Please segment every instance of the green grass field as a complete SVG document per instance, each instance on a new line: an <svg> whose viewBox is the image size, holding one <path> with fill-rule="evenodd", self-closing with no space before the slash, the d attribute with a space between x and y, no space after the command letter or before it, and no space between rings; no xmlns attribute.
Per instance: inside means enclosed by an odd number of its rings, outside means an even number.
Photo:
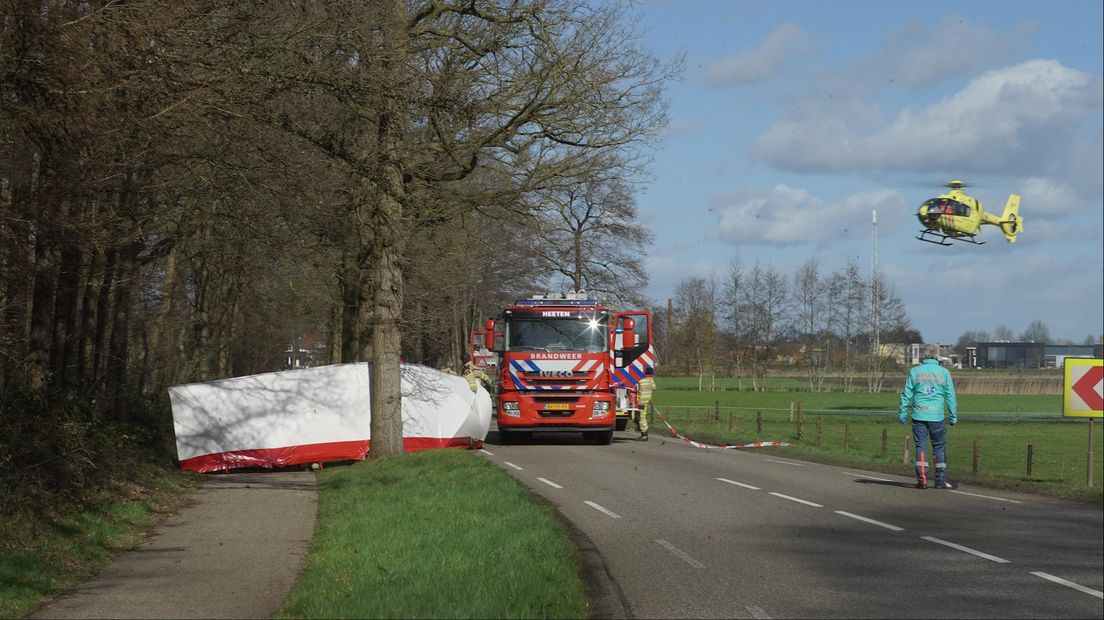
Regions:
<svg viewBox="0 0 1104 620"><path fill-rule="evenodd" d="M325 470L319 477L319 520L303 574L277 617L291 618L581 618L587 615L587 602L572 541L552 511L516 481L474 452L459 450L431 450Z"/></svg>
<svg viewBox="0 0 1104 620"><path fill-rule="evenodd" d="M660 377L657 381L656 399L667 398L673 406L708 406L719 402L721 407L787 408L790 402L803 401L806 409L820 409L828 411L897 411L901 380L887 381L884 391L876 394L865 391L865 386L860 390L848 393L836 390L819 392L808 392L808 384L792 378L780 377L767 377L766 382L767 392L752 392L749 378L741 378L743 389L738 391L735 378L717 379L717 391L698 391L698 380L691 377ZM1061 395L1015 394L959 395L959 413L1061 414L1062 400Z"/></svg>
<svg viewBox="0 0 1104 620"><path fill-rule="evenodd" d="M905 436L911 436L910 427L897 423L899 396L895 393L696 392L680 389L687 379L659 379L653 403L680 433L698 441L721 444L772 440L793 443L791 448L770 448L765 450L781 455L866 468L911 476L914 472L911 448L905 460ZM959 397L959 424L948 433L948 466L952 480L968 484L1025 491L1099 502L1104 501L1104 430L1098 422L1094 431L1094 486L1086 487L1088 440L1088 423L1084 420L1068 421L1061 417L1061 397L1033 395L968 395ZM804 426L799 440L796 411L791 422L790 403L800 404ZM1027 476L1027 445L1032 444L1032 472ZM973 472L973 445L978 443L978 470ZM657 433L668 431L659 419L652 418ZM762 412L763 430L759 434L756 415ZM816 429L818 416L822 424L818 443ZM886 451L882 452L883 429L886 434Z"/></svg>

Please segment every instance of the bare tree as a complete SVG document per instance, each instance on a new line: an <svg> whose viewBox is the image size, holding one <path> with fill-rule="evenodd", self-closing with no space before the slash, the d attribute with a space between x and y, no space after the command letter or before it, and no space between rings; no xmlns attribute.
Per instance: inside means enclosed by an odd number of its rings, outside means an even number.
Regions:
<svg viewBox="0 0 1104 620"><path fill-rule="evenodd" d="M867 296L867 284L860 271L858 265L854 260L850 260L844 269L842 276L845 291L843 296L844 306L841 318L841 336L844 346L844 390L849 393L853 388L853 382L856 372L858 347L856 341L860 328L864 325L863 310Z"/></svg>
<svg viewBox="0 0 1104 620"><path fill-rule="evenodd" d="M1051 342L1051 337L1047 325L1039 319L1031 322L1025 330L1020 335L1020 340L1025 342L1046 343Z"/></svg>
<svg viewBox="0 0 1104 620"><path fill-rule="evenodd" d="M772 267L764 267L757 262L748 275L748 286L744 289L746 293L744 304L749 315L749 320L746 325L750 352L749 358L752 365L753 389L763 389L768 365L773 359L778 339L788 326L789 314L788 301L790 293L786 278Z"/></svg>
<svg viewBox="0 0 1104 620"><path fill-rule="evenodd" d="M802 341L804 362L811 391L818 392L823 388L824 370L828 361L828 354L825 341L819 337L826 332L823 322L826 317L825 284L820 278L818 265L815 259L811 259L797 269L792 287L796 318L797 332Z"/></svg>
<svg viewBox="0 0 1104 620"><path fill-rule="evenodd" d="M995 328L993 334L994 341L1001 342L1012 342L1015 338L1015 334L1011 328L1002 323Z"/></svg>
<svg viewBox="0 0 1104 620"><path fill-rule="evenodd" d="M637 221L635 205L629 187L619 179L585 178L578 183L548 191L537 192L532 198L540 202L536 207L538 253L545 264L544 271L553 271L568 280L573 290L586 290L608 299L635 306L643 305L647 277L643 270L643 257L653 235Z"/></svg>
<svg viewBox="0 0 1104 620"><path fill-rule="evenodd" d="M981 330L968 330L958 337L954 350L961 355L965 355L967 348L974 345L979 342L986 342L990 340L988 332Z"/></svg>
<svg viewBox="0 0 1104 620"><path fill-rule="evenodd" d="M698 376L699 390L703 392L708 375L711 390L715 389L716 363L718 354L716 285L712 280L699 277L689 277L683 279L676 288L675 301L679 308L682 316L675 336L686 367Z"/></svg>
<svg viewBox="0 0 1104 620"><path fill-rule="evenodd" d="M739 257L733 257L726 272L722 291L720 316L728 327L727 332L729 343L728 349L733 365L733 371L737 378L737 389L742 389L742 366L747 352L745 334L747 324L750 318L745 305L746 288L745 274Z"/></svg>

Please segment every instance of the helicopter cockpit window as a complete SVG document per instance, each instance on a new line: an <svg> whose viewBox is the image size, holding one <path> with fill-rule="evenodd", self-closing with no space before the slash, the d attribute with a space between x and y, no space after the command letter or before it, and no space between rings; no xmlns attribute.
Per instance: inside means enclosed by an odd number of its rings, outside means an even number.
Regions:
<svg viewBox="0 0 1104 620"><path fill-rule="evenodd" d="M936 214L967 217L970 213L969 207L962 203L954 200L943 198L930 200L924 203L927 208L927 213L932 215Z"/></svg>

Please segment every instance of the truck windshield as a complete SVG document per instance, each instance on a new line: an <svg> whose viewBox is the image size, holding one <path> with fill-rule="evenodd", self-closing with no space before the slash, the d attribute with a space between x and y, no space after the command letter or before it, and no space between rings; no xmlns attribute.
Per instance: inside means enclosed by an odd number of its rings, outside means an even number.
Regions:
<svg viewBox="0 0 1104 620"><path fill-rule="evenodd" d="M576 318L525 318L517 317L509 320L507 327L507 351L575 351L592 353L607 351L607 325L605 316L596 319Z"/></svg>

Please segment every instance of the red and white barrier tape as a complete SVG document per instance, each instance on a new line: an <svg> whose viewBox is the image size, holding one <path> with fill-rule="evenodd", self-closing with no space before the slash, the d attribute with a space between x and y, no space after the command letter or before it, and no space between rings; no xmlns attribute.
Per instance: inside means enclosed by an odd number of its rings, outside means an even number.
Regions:
<svg viewBox="0 0 1104 620"><path fill-rule="evenodd" d="M703 443L691 439L681 434L671 425L663 414L658 409L654 409L656 413L674 436L695 447L705 449L742 449L766 447L790 447L791 444L783 442L772 441L762 442L754 442L746 444L732 444L720 445Z"/></svg>

